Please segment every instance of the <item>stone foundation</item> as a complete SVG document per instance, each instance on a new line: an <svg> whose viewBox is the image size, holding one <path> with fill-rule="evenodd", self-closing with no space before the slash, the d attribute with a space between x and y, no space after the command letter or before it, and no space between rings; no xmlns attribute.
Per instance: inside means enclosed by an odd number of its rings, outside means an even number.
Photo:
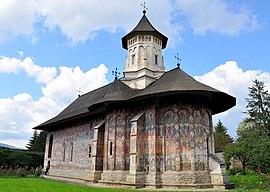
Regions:
<svg viewBox="0 0 270 192"><path fill-rule="evenodd" d="M70 170L56 169L52 169L50 170L49 171L49 176L56 177L68 178L73 179L77 179L84 180L89 182L93 182L94 183L101 179L101 171L96 171L82 170Z"/></svg>
<svg viewBox="0 0 270 192"><path fill-rule="evenodd" d="M113 170L115 171L104 171L101 175L101 180L98 181L101 183L106 183L111 184L109 183L116 184L122 184L126 183L127 177L127 176L129 173L129 171L119 171Z"/></svg>

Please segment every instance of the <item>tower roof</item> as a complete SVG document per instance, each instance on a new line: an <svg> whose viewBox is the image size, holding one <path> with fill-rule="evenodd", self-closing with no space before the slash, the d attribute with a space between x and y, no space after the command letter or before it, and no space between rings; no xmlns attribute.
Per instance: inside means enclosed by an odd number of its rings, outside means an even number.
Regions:
<svg viewBox="0 0 270 192"><path fill-rule="evenodd" d="M168 39L168 38L157 30L155 29L146 16L144 11L144 13L138 24L137 24L135 28L122 38L122 47L125 49L127 49L127 43L128 39L138 34L150 34L155 36L161 39L162 41L162 49L166 48L167 43Z"/></svg>

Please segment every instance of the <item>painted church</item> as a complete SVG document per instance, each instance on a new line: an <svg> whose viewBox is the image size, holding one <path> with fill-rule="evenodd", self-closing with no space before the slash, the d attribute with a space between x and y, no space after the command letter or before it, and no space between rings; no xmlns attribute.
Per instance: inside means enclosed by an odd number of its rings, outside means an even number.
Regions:
<svg viewBox="0 0 270 192"><path fill-rule="evenodd" d="M235 106L236 98L197 81L186 73L178 66L166 72L163 59L162 50L166 48L168 38L153 27L146 15L145 10L142 17L134 29L122 38L122 47L127 51L127 55L123 77L116 79L111 83L80 96L56 116L34 128L47 131L44 167L48 170L48 177L73 179L104 184L125 186L135 188L219 188L226 189L232 187L225 171L224 163L215 153L214 147L212 115L223 112Z"/></svg>

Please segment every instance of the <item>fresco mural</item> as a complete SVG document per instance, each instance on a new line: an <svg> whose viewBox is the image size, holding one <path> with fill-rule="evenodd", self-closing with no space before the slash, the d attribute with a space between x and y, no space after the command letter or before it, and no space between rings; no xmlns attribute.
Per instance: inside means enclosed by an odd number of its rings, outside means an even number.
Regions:
<svg viewBox="0 0 270 192"><path fill-rule="evenodd" d="M190 171L192 168L192 163L194 164L194 168L196 171L200 171L204 170L207 163L207 147L206 141L209 136L209 126L210 128L209 116L207 112L204 108L194 108L190 106L185 108L179 108L174 106L161 109L159 113L159 136L160 138L162 155L160 157L160 171Z"/></svg>

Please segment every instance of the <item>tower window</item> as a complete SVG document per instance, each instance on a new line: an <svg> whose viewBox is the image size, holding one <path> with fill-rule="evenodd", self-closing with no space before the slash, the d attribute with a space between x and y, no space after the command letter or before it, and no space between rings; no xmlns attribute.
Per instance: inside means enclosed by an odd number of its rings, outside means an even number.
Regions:
<svg viewBox="0 0 270 192"><path fill-rule="evenodd" d="M155 55L155 64L158 65L158 55Z"/></svg>
<svg viewBox="0 0 270 192"><path fill-rule="evenodd" d="M132 65L136 64L135 63L135 55L136 54L132 55Z"/></svg>

